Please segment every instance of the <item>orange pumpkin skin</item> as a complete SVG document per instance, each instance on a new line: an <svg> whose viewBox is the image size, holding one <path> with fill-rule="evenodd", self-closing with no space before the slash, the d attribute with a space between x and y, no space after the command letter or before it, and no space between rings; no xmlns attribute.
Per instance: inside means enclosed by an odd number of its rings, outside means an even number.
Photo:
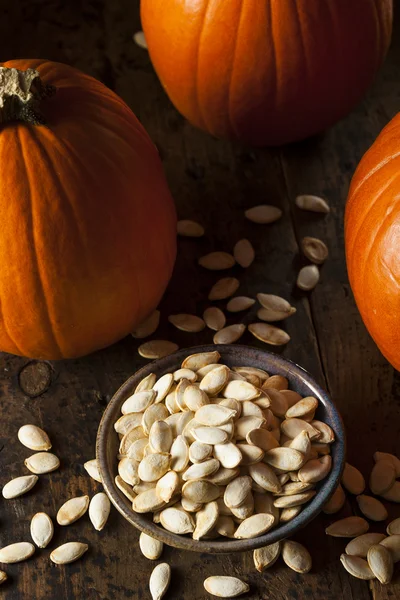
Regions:
<svg viewBox="0 0 400 600"><path fill-rule="evenodd" d="M361 98L373 79L386 53L390 40L392 24L392 0L141 0L141 19L153 65L168 95L175 106L190 122L216 136L234 138L252 145L278 145L299 140L322 131L348 113Z"/></svg>
<svg viewBox="0 0 400 600"><path fill-rule="evenodd" d="M66 65L38 60L14 60L1 65L22 70L33 68L39 72L43 82L57 86L57 93L40 105L48 126L38 126L16 122L0 127L0 349L15 354L44 359L56 359L78 357L106 346L124 337L157 306L171 275L176 254L176 219L174 205L168 189L157 150L145 131L126 104L110 90L94 79Z"/></svg>
<svg viewBox="0 0 400 600"><path fill-rule="evenodd" d="M396 369L400 370L400 262L399 258L400 240L400 112L383 130L377 139L361 160L351 182L345 213L345 234L346 256L349 279L359 311L369 332L383 354Z"/></svg>

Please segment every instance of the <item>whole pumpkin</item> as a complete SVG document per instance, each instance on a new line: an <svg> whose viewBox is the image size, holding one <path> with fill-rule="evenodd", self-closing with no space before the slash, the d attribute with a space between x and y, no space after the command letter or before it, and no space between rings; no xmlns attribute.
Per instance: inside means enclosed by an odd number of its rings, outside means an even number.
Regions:
<svg viewBox="0 0 400 600"><path fill-rule="evenodd" d="M383 130L377 139L361 160L352 179L346 207L345 220L345 240L347 265L350 282L359 311L368 330L383 354L396 369L400 370L400 212L400 112Z"/></svg>
<svg viewBox="0 0 400 600"><path fill-rule="evenodd" d="M216 136L234 138L253 145L278 145L302 139L323 130L348 113L361 98L373 79L386 53L390 40L392 24L392 0L141 0L141 17L151 59L162 84L174 105L192 123Z"/></svg>
<svg viewBox="0 0 400 600"><path fill-rule="evenodd" d="M66 65L40 60L16 60L0 64L0 285L0 349L14 354L47 359L78 357L111 344L126 335L156 307L170 278L174 263L176 248L176 220L173 202L168 189L157 150L144 129L128 107L116 94L94 79Z"/></svg>

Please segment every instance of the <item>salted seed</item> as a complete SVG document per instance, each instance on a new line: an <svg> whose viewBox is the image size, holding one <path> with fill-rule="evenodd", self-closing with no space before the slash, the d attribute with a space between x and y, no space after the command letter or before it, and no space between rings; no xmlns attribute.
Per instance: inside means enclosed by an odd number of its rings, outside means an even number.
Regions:
<svg viewBox="0 0 400 600"><path fill-rule="evenodd" d="M249 240L245 239L240 239L235 245L233 250L233 254L236 261L240 266L244 268L248 268L253 262L255 257L255 252L253 247Z"/></svg>
<svg viewBox="0 0 400 600"><path fill-rule="evenodd" d="M138 494L134 500L133 499L132 507L135 512L140 513L155 512L162 508L165 504L165 502L157 496L155 487Z"/></svg>
<svg viewBox="0 0 400 600"><path fill-rule="evenodd" d="M35 451L46 451L51 449L52 445L50 441L49 437L45 431L35 425L29 424L21 427L18 432L18 438L21 443L28 448Z"/></svg>
<svg viewBox="0 0 400 600"><path fill-rule="evenodd" d="M212 270L223 270L228 269L234 266L235 260L233 256L226 252L217 251L213 252L201 257L198 261L199 265L207 269Z"/></svg>
<svg viewBox="0 0 400 600"><path fill-rule="evenodd" d="M184 359L182 363L181 368L187 368L196 372L198 370L211 364L218 363L219 359L221 358L219 353L216 351L212 351L210 352L206 352L193 354L188 356Z"/></svg>
<svg viewBox="0 0 400 600"><path fill-rule="evenodd" d="M246 466L260 462L264 456L264 450L258 446L242 443L237 443L237 446L242 455L242 459L240 465L242 466Z"/></svg>
<svg viewBox="0 0 400 600"><path fill-rule="evenodd" d="M228 298L234 294L237 290L240 284L239 279L232 277L227 277L219 280L214 284L209 293L208 299L212 301L217 300L222 300Z"/></svg>
<svg viewBox="0 0 400 600"><path fill-rule="evenodd" d="M12 564L20 562L25 560L29 558L34 554L35 550L34 545L28 542L17 542L4 547L0 549L0 563L8 564Z"/></svg>
<svg viewBox="0 0 400 600"><path fill-rule="evenodd" d="M136 495L133 491L132 487L125 482L118 474L115 478L115 483L118 488L130 501L131 502L133 502L136 496Z"/></svg>
<svg viewBox="0 0 400 600"><path fill-rule="evenodd" d="M250 309L255 303L255 299L244 296L238 296L231 299L227 304L226 309L230 312L239 312Z"/></svg>
<svg viewBox="0 0 400 600"><path fill-rule="evenodd" d="M235 523L231 517L227 515L220 515L217 520L215 526L214 526L217 533L222 536L232 538L234 534L236 527Z"/></svg>
<svg viewBox="0 0 400 600"><path fill-rule="evenodd" d="M267 513L258 513L247 518L241 523L235 532L234 537L237 539L250 539L261 535L269 530L273 526L275 519L271 514Z"/></svg>
<svg viewBox="0 0 400 600"><path fill-rule="evenodd" d="M221 486L229 484L233 480L239 475L240 471L238 468L232 468L220 467L217 472L208 478L209 481L216 484Z"/></svg>
<svg viewBox="0 0 400 600"><path fill-rule="evenodd" d="M163 527L169 531L176 534L183 535L193 532L195 526L194 521L191 515L185 511L174 507L170 507L165 509L161 511L160 516L160 521Z"/></svg>
<svg viewBox="0 0 400 600"><path fill-rule="evenodd" d="M304 457L302 453L292 448L278 447L267 451L264 457L264 462L275 468L285 471L295 471L299 469L304 462Z"/></svg>
<svg viewBox="0 0 400 600"><path fill-rule="evenodd" d="M325 529L325 533L334 537L356 537L362 534L367 532L369 528L369 524L364 518L356 516L353 516L344 518L333 523Z"/></svg>
<svg viewBox="0 0 400 600"><path fill-rule="evenodd" d="M327 247L324 242L317 238L306 236L301 241L301 248L304 255L312 262L316 264L321 264L327 259L329 252Z"/></svg>
<svg viewBox="0 0 400 600"><path fill-rule="evenodd" d="M204 234L204 227L196 221L190 220L179 220L177 223L177 231L178 235L186 237L202 237Z"/></svg>
<svg viewBox="0 0 400 600"><path fill-rule="evenodd" d="M222 393L225 398L233 398L240 401L251 400L258 398L261 394L261 391L252 384L246 381L234 380L228 382Z"/></svg>
<svg viewBox="0 0 400 600"><path fill-rule="evenodd" d="M168 317L169 322L175 326L178 329L185 332L194 332L196 333L202 331L205 327L205 322L199 317L195 315L187 314L175 314Z"/></svg>
<svg viewBox="0 0 400 600"><path fill-rule="evenodd" d="M297 436L303 431L307 432L311 440L317 440L321 436L320 432L307 422L301 419L293 418L284 420L281 424L282 433L286 435L288 438L293 439Z"/></svg>
<svg viewBox="0 0 400 600"><path fill-rule="evenodd" d="M364 580L371 580L375 578L374 574L371 570L366 560L357 556L352 556L345 554L341 554L340 560L346 571L356 578Z"/></svg>
<svg viewBox="0 0 400 600"><path fill-rule="evenodd" d="M107 496L103 491L94 495L91 500L89 506L89 517L94 527L97 531L101 531L105 526L109 516L111 507L110 501Z"/></svg>
<svg viewBox="0 0 400 600"><path fill-rule="evenodd" d="M156 382L153 387L153 389L157 394L155 401L155 403L160 403L167 395L171 389L174 382L174 377L172 373L167 373L160 377Z"/></svg>
<svg viewBox="0 0 400 600"><path fill-rule="evenodd" d="M57 513L56 519L59 525L65 526L69 525L73 523L83 516L86 512L88 508L89 504L89 496L83 495L84 496L76 497L72 498L64 503L60 508Z"/></svg>
<svg viewBox="0 0 400 600"><path fill-rule="evenodd" d="M384 505L377 499L367 495L359 495L356 499L361 512L369 519L375 521L383 521L388 517L388 513Z"/></svg>
<svg viewBox="0 0 400 600"><path fill-rule="evenodd" d="M296 283L299 288L304 291L310 291L315 288L318 282L320 277L320 273L318 267L315 265L308 265L302 268L301 268L298 274Z"/></svg>
<svg viewBox="0 0 400 600"><path fill-rule="evenodd" d="M276 473L272 469L271 467L263 463L257 463L253 465L249 465L248 470L249 474L254 481L262 488L267 491L274 492L281 492L281 485L278 480Z"/></svg>
<svg viewBox="0 0 400 600"><path fill-rule="evenodd" d="M53 523L51 519L45 512L40 512L35 514L32 518L30 526L30 530L31 536L35 544L40 548L45 548L50 542L53 536L54 532L54 528Z"/></svg>
<svg viewBox="0 0 400 600"><path fill-rule="evenodd" d="M16 498L30 491L38 481L37 475L28 475L15 478L11 480L5 484L2 490L2 494L5 499L11 499Z"/></svg>
<svg viewBox="0 0 400 600"><path fill-rule="evenodd" d="M160 310L156 310L148 316L140 325L130 334L136 339L143 339L153 334L157 329L159 325L160 319Z"/></svg>
<svg viewBox="0 0 400 600"><path fill-rule="evenodd" d="M318 442L324 444L332 444L335 440L335 436L334 432L330 426L323 422L318 420L311 420L311 425L321 433L320 437L318 438Z"/></svg>
<svg viewBox="0 0 400 600"><path fill-rule="evenodd" d="M119 461L118 466L118 475L122 478L124 482L132 486L136 485L139 481L138 472L138 463L135 461L127 457L126 457Z"/></svg>
<svg viewBox="0 0 400 600"><path fill-rule="evenodd" d="M192 501L198 503L203 503L210 502L217 499L219 497L220 491L219 487L213 483L209 481L203 480L196 480L192 481L189 481L184 484L182 490L182 495Z"/></svg>
<svg viewBox="0 0 400 600"><path fill-rule="evenodd" d="M325 455L320 458L312 459L307 461L299 470L298 474L300 481L308 483L316 483L320 481L326 477L329 473L331 469L332 465L332 459L330 455Z"/></svg>
<svg viewBox="0 0 400 600"><path fill-rule="evenodd" d="M82 557L84 553L88 550L88 545L84 543L78 542L69 542L60 546L54 550L50 555L50 559L53 563L58 564L68 564L73 562L77 560Z"/></svg>
<svg viewBox="0 0 400 600"><path fill-rule="evenodd" d="M260 319L271 322L283 320L291 316L296 312L295 308L291 306L289 302L279 296L271 294L258 293L257 298L262 307L257 314Z"/></svg>
<svg viewBox="0 0 400 600"><path fill-rule="evenodd" d="M193 534L193 539L198 540L207 535L213 528L216 524L217 520L219 516L219 512L218 505L216 501L212 501L207 503L196 513L195 520L196 525Z"/></svg>
<svg viewBox="0 0 400 600"><path fill-rule="evenodd" d="M281 542L275 542L275 543L256 549L253 553L253 558L256 569L260 572L272 566L276 562L279 557L281 550Z"/></svg>
<svg viewBox="0 0 400 600"><path fill-rule="evenodd" d="M159 420L160 421L155 421L151 427L149 435L149 442L151 446L155 453L169 453L173 440L173 436L171 427L165 421Z"/></svg>
<svg viewBox="0 0 400 600"><path fill-rule="evenodd" d="M346 554L354 556L358 556L362 558L366 558L368 551L371 546L379 543L387 537L383 534L379 533L367 533L356 537L350 541L347 545L345 549Z"/></svg>
<svg viewBox="0 0 400 600"><path fill-rule="evenodd" d="M294 507L287 507L282 509L280 513L280 522L284 523L290 521L297 516L302 510L303 506L302 505L298 505Z"/></svg>
<svg viewBox="0 0 400 600"><path fill-rule="evenodd" d="M174 471L169 471L159 479L156 486L156 494L163 500L167 503L170 502L171 498L178 492L180 485L180 480L178 474Z"/></svg>
<svg viewBox="0 0 400 600"><path fill-rule="evenodd" d="M163 549L163 543L160 541L141 531L139 538L139 546L141 551L144 556L150 560L157 560L161 556Z"/></svg>
<svg viewBox="0 0 400 600"><path fill-rule="evenodd" d="M171 570L170 566L166 563L159 563L153 570L150 577L149 583L149 587L152 598L152 600L161 600L167 591L170 583L171 575Z"/></svg>
<svg viewBox="0 0 400 600"><path fill-rule="evenodd" d="M146 482L150 482L157 481L167 472L170 467L170 457L164 454L158 453L146 455L139 464L138 469L138 474L141 480Z"/></svg>
<svg viewBox="0 0 400 600"><path fill-rule="evenodd" d="M229 368L225 365L221 365L212 370L204 376L200 383L199 388L203 391L210 396L215 396L224 388L228 381L230 372Z"/></svg>
<svg viewBox="0 0 400 600"><path fill-rule="evenodd" d="M229 436L225 431L220 428L212 427L203 427L199 426L192 430L193 436L195 440L200 442L206 444L214 446L220 444L225 444L227 441Z"/></svg>
<svg viewBox="0 0 400 600"><path fill-rule="evenodd" d="M304 398L289 408L286 413L286 418L303 418L311 413L313 414L318 407L318 400L311 396L309 396Z"/></svg>
<svg viewBox="0 0 400 600"><path fill-rule="evenodd" d="M48 452L39 452L32 455L23 461L25 465L32 473L39 474L43 474L55 471L60 465L60 461L57 456L52 453Z"/></svg>
<svg viewBox="0 0 400 600"><path fill-rule="evenodd" d="M248 326L249 331L258 339L263 342L272 345L284 345L290 341L290 336L283 330L269 324L259 322L261 323L253 323Z"/></svg>
<svg viewBox="0 0 400 600"><path fill-rule="evenodd" d="M282 557L286 565L293 570L298 573L304 574L310 572L312 565L312 559L310 554L306 548L300 543L290 540L283 540Z"/></svg>
<svg viewBox="0 0 400 600"><path fill-rule="evenodd" d="M159 359L174 353L178 350L179 346L175 343L165 340L152 340L139 346L138 351L141 356L147 359L154 360Z"/></svg>
<svg viewBox="0 0 400 600"><path fill-rule="evenodd" d="M210 401L206 393L201 389L198 386L190 385L185 388L184 392L183 401L187 408L191 411L196 412L200 408L210 403Z"/></svg>
<svg viewBox="0 0 400 600"><path fill-rule="evenodd" d="M197 380L197 376L195 372L190 369L189 369L182 368L177 370L173 373L174 381L178 382L182 379L186 379L192 383L193 383Z"/></svg>
<svg viewBox="0 0 400 600"><path fill-rule="evenodd" d="M296 206L301 209L326 214L330 212L330 208L327 202L322 198L318 196L312 195L300 195L296 197L295 202Z"/></svg>
<svg viewBox="0 0 400 600"><path fill-rule="evenodd" d="M138 392L127 398L122 405L121 410L122 414L133 413L141 413L145 411L154 401L156 397L156 392L153 390L148 390L146 391Z"/></svg>
<svg viewBox="0 0 400 600"><path fill-rule="evenodd" d="M126 456L128 453L132 444L138 440L146 437L146 436L142 427L139 426L132 429L126 434L123 437L120 442L119 451L120 456Z"/></svg>
<svg viewBox="0 0 400 600"><path fill-rule="evenodd" d="M230 344L235 342L242 336L246 329L246 326L243 324L233 324L222 329L216 332L213 338L213 344Z"/></svg>
<svg viewBox="0 0 400 600"><path fill-rule="evenodd" d="M144 391L151 390L156 382L156 376L154 373L150 373L150 374L143 378L139 383L135 389L135 393L139 392L140 391Z"/></svg>
<svg viewBox="0 0 400 600"><path fill-rule="evenodd" d="M233 598L241 595L249 591L249 585L236 577L224 576L210 576L204 582L204 587L206 591L212 595L222 598Z"/></svg>
<svg viewBox="0 0 400 600"><path fill-rule="evenodd" d="M123 436L127 433L132 429L142 424L142 413L128 413L121 416L114 424L114 428L117 433Z"/></svg>
<svg viewBox="0 0 400 600"><path fill-rule="evenodd" d="M195 464L200 463L207 459L211 456L213 449L212 445L206 444L196 441L190 445L189 452L189 458L191 462Z"/></svg>
<svg viewBox="0 0 400 600"><path fill-rule="evenodd" d="M204 406L203 406L196 411L195 416L196 420L203 425L213 427L218 427L227 423L236 415L236 411L224 406L217 404L209 404Z"/></svg>
<svg viewBox="0 0 400 600"><path fill-rule="evenodd" d="M394 566L393 559L389 549L380 544L377 544L370 547L367 554L367 561L370 568L381 584L388 584L392 578Z"/></svg>
<svg viewBox="0 0 400 600"><path fill-rule="evenodd" d="M212 306L204 310L203 317L204 321L209 328L215 331L218 331L225 327L226 322L226 318L224 314L221 309Z"/></svg>
<svg viewBox="0 0 400 600"><path fill-rule="evenodd" d="M279 444L271 432L265 429L258 428L252 430L246 435L246 439L248 443L259 447L265 451L268 451L279 446Z"/></svg>
<svg viewBox="0 0 400 600"><path fill-rule="evenodd" d="M219 468L220 464L217 459L212 458L202 462L192 465L183 473L182 477L183 481L195 480L200 479L206 478L215 473Z"/></svg>
<svg viewBox="0 0 400 600"><path fill-rule="evenodd" d="M157 404L153 404L148 407L143 414L141 424L145 435L149 435L152 425L157 421L164 421L168 417L169 413L167 408L162 402Z"/></svg>
<svg viewBox="0 0 400 600"><path fill-rule="evenodd" d="M251 489L252 483L251 477L247 476L238 477L227 485L224 494L224 501L226 505L230 508L236 508L242 505L245 501Z"/></svg>

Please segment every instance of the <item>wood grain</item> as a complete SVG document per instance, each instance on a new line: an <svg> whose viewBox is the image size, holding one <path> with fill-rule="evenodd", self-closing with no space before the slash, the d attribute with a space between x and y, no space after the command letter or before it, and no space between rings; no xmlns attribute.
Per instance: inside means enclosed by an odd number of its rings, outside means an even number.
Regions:
<svg viewBox="0 0 400 600"><path fill-rule="evenodd" d="M182 347L212 341L212 331L192 335L177 331L165 319L169 313L181 311L201 314L207 304L207 293L217 276L196 266L198 257L213 249L230 250L238 239L246 236L255 246L257 259L246 272L237 266L230 271L242 281L239 292L254 296L258 291L277 293L291 299L298 311L285 325L293 340L282 352L309 370L331 393L341 410L349 433L349 461L369 473L374 449L400 452L399 420L400 378L379 354L360 320L348 284L344 260L343 211L348 184L358 160L399 106L400 54L400 19L396 24L393 46L382 72L366 99L353 113L323 136L279 150L253 150L214 139L190 126L172 107L153 72L147 53L132 42L132 34L139 29L138 0L76 2L25 0L7 5L6 18L0 20L0 61L22 56L47 58L72 64L102 80L124 98L145 125L160 151L180 218L195 218L204 224L208 235L201 240L180 239L178 259L173 278L161 305L163 321L157 336L172 338ZM82 464L93 456L97 426L106 403L121 383L145 362L137 353L138 342L128 337L112 347L80 360L52 364L50 388L42 387L47 370L43 364L36 378L28 381L33 399L21 391L19 372L30 361L4 354L0 356L1 390L0 417L0 484L24 472L23 459L31 453L17 442L17 429L25 423L38 423L48 431L63 465L59 472L43 476L35 489L24 498L1 502L0 545L29 539L29 522L34 513L44 509L54 518L58 507L71 495L96 492L102 487L88 478ZM113 511L107 526L100 534L93 530L87 516L68 528L58 528L49 549L38 551L28 562L5 567L10 579L1 589L7 600L75 599L104 600L149 598L148 579L153 565L138 552L138 533ZM165 548L163 558L173 566L172 584L165 600L206 600L203 581L209 575L230 573L242 577L252 585L247 600L312 598L318 600L400 598L399 571L390 587L364 583L348 576L338 562L345 542L325 537L323 528L334 519L322 516L296 537L310 548L314 561L313 571L305 577L293 573L280 562L260 576L254 569L251 553L215 557ZM297 292L292 285L303 259L298 254L298 240L306 234L323 238L330 248L330 258L322 269L321 283L311 295ZM70 539L88 542L91 548L83 560L64 568L50 564L49 550ZM243 219L243 209L264 202L279 205L285 212L281 221L271 226L258 226ZM296 193L320 193L328 199L333 211L327 218L300 212L293 203ZM229 323L254 320L255 312L229 318ZM354 499L348 501L342 515L356 511ZM241 342L261 346L247 332ZM400 515L392 505L391 515Z"/></svg>

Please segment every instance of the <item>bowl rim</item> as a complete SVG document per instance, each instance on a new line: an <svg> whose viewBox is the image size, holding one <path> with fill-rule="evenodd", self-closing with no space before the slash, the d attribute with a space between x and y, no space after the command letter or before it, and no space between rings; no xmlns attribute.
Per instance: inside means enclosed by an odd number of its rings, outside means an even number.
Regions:
<svg viewBox="0 0 400 600"><path fill-rule="evenodd" d="M138 370L121 385L112 397L105 410L99 425L96 441L96 455L104 489L112 503L127 521L143 532L171 546L192 551L212 553L228 553L236 551L248 551L268 545L291 536L306 525L318 515L335 490L340 481L345 462L346 448L346 440L343 422L339 412L329 395L304 368L292 361L278 354L257 347L236 345L203 345L181 349L170 355L150 362ZM327 478L322 481L317 494L296 517L259 537L250 539L217 541L213 540L198 540L172 533L160 527L141 513L136 513L127 504L128 500L115 484L115 474L110 473L107 467L107 441L111 432L115 435L114 423L120 414L120 408L124 400L133 393L132 386L155 369L159 372L158 376L178 368L185 357L195 353L218 351L223 359L224 355L233 356L237 353L257 355L275 368L302 380L323 404L331 422L335 423L335 441L332 447L333 466ZM251 358L246 359L249 364Z"/></svg>

